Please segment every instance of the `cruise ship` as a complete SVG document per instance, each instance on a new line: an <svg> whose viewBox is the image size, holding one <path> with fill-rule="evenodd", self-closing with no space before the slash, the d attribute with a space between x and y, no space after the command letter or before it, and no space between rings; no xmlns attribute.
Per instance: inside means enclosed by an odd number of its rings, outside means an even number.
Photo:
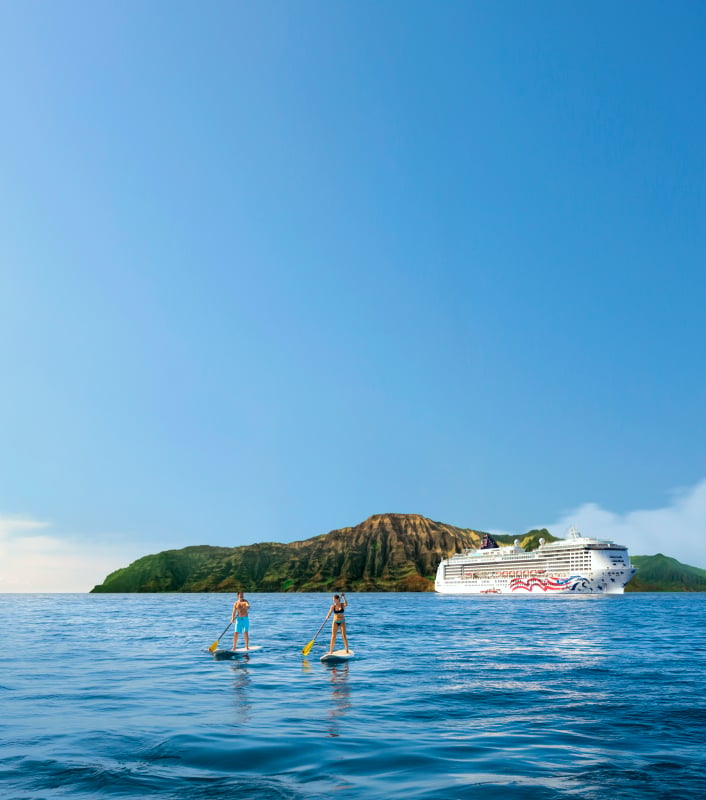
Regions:
<svg viewBox="0 0 706 800"><path fill-rule="evenodd" d="M500 547L490 534L484 534L479 548L468 550L441 561L436 573L435 590L440 593L453 594L528 594L538 596L553 594L622 594L625 586L637 570L630 563L627 547L611 542L583 536L576 528L571 528L566 539L548 543L541 537L538 550L526 552L516 539L513 545Z"/></svg>

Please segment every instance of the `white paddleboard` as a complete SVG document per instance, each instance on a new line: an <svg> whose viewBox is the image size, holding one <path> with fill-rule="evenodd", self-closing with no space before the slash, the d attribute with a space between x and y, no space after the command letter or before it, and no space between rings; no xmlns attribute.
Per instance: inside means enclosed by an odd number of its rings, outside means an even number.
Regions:
<svg viewBox="0 0 706 800"><path fill-rule="evenodd" d="M213 654L215 658L225 659L246 656L255 651L261 650L262 646L258 645L253 645L249 649L239 648L237 650L223 649L217 649Z"/></svg>
<svg viewBox="0 0 706 800"><path fill-rule="evenodd" d="M347 661L355 657L355 653L351 650L347 651L343 650L338 650L322 655L319 660L323 663L331 663Z"/></svg>

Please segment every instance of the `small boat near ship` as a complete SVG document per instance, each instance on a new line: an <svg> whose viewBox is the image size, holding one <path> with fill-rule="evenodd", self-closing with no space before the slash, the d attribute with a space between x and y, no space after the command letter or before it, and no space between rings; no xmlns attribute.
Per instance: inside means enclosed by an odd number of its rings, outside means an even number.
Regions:
<svg viewBox="0 0 706 800"><path fill-rule="evenodd" d="M581 535L573 526L565 539L547 543L542 537L537 550L525 551L516 539L513 545L499 546L491 534L484 534L479 549L470 549L442 560L438 567L435 580L435 591L447 594L527 594L540 596L550 594L623 594L625 586L636 572L629 559L627 547L607 541Z"/></svg>

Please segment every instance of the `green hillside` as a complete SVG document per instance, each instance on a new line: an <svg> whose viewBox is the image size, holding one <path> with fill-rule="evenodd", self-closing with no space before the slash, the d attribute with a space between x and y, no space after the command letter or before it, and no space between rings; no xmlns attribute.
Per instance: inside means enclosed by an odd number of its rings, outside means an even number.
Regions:
<svg viewBox="0 0 706 800"><path fill-rule="evenodd" d="M518 536L508 535L500 535L492 534L498 544L507 545L513 544L516 539L519 540L519 544L527 551L531 551L538 548L540 538L544 538L547 543L551 542L558 541L558 537L553 536L547 529L533 529L523 535Z"/></svg>
<svg viewBox="0 0 706 800"><path fill-rule="evenodd" d="M673 558L660 554L652 556L632 556L631 561L638 571L626 587L626 591L643 592L699 592L706 591L706 570L683 564Z"/></svg>
<svg viewBox="0 0 706 800"><path fill-rule="evenodd" d="M483 533L435 522L419 515L384 514L371 517L355 527L341 529L292 544L263 543L231 548L202 545L148 555L110 574L92 592L233 592L238 590L269 592L322 591L432 591L435 572L440 560L479 544ZM638 570L625 591L706 591L706 571L682 564L672 558L660 554L653 556L634 556L631 560ZM523 535L493 535L499 544L512 544L516 538L526 550L537 549L540 537L549 542L558 540L545 529L530 531Z"/></svg>
<svg viewBox="0 0 706 800"><path fill-rule="evenodd" d="M383 514L374 516L355 527L341 529L303 541L286 544L268 543L230 548L201 546L169 551L143 557L127 567L111 573L93 592L232 592L237 590L270 592L289 591L329 591L341 588L360 591L432 591L435 572L440 560L466 548L478 546L480 538L479 532L438 523L418 515Z"/></svg>

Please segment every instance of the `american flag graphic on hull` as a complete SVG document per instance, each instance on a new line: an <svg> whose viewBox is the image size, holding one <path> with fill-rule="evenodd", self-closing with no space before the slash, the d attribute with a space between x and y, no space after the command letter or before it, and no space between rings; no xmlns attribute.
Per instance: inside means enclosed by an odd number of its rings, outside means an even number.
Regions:
<svg viewBox="0 0 706 800"><path fill-rule="evenodd" d="M590 586L588 579L581 576L570 576L572 577L561 579L552 577L544 578L533 577L525 578L513 578L510 582L510 587L511 591L526 591L531 592L535 590L539 591L548 592L562 591L561 592L588 590Z"/></svg>

